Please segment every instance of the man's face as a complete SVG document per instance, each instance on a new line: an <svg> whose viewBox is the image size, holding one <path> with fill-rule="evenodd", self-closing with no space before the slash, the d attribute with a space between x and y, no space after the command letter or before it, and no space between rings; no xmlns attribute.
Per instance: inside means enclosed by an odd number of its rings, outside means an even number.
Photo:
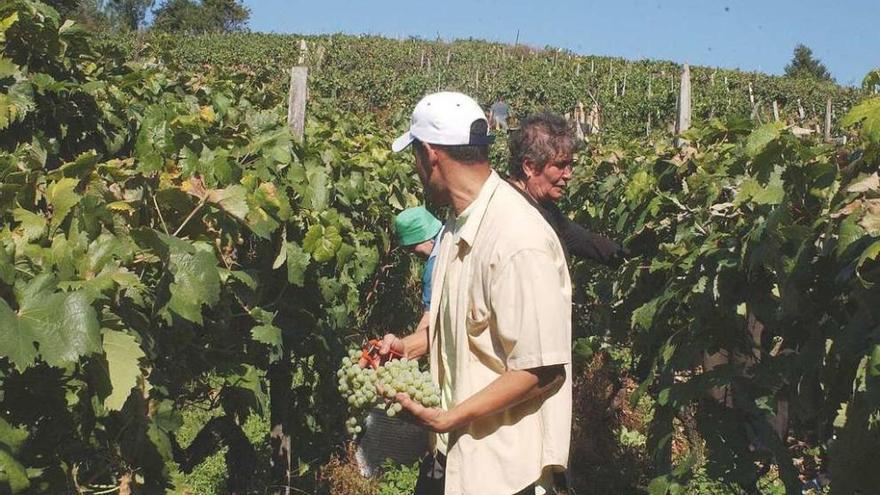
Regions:
<svg viewBox="0 0 880 495"><path fill-rule="evenodd" d="M432 238L421 243L411 246L410 247L411 252L423 258L423 259L427 259L430 255L434 245L434 241Z"/></svg>
<svg viewBox="0 0 880 495"><path fill-rule="evenodd" d="M434 167L430 162L430 151L424 147L424 153L420 152L414 143L412 147L415 160L415 167L423 185L426 203L438 206L442 206L438 201L439 187L437 183L437 174Z"/></svg>
<svg viewBox="0 0 880 495"><path fill-rule="evenodd" d="M558 202L565 194L567 184L572 175L573 156L571 152L560 152L555 158L551 160L539 171L529 163L523 164L528 176L526 185L530 195L539 202Z"/></svg>

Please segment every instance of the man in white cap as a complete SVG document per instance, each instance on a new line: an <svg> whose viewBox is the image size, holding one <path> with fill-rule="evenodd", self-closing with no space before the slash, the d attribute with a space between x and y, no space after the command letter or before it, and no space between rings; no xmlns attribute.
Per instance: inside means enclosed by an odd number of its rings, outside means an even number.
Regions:
<svg viewBox="0 0 880 495"><path fill-rule="evenodd" d="M412 145L417 170L430 202L451 207L451 216L445 224L434 272L429 328L403 338L385 335L380 353L392 349L414 359L429 353L432 376L441 389L441 408L426 408L400 393L396 398L415 419L436 433L435 454L425 460L416 493L500 495L554 493L554 475L567 467L571 421L571 286L564 252L552 228L528 202L490 167L487 150L492 140L484 114L476 102L462 93L442 92L426 96L416 105L409 130L393 142L392 150L399 151Z"/></svg>

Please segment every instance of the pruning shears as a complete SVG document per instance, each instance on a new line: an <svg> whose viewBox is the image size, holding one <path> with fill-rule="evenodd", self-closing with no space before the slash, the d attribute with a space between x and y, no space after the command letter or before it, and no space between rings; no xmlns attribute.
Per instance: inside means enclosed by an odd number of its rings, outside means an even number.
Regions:
<svg viewBox="0 0 880 495"><path fill-rule="evenodd" d="M385 356L381 356L379 353L381 343L379 339L364 339L362 346L361 359L366 361L369 366L374 369L377 369L389 360L403 358L402 354L393 350L389 350L389 353Z"/></svg>

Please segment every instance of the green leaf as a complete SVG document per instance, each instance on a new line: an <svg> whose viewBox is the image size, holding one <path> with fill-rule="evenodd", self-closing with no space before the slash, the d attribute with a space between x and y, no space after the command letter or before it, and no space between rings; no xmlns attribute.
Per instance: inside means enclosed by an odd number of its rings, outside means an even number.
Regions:
<svg viewBox="0 0 880 495"><path fill-rule="evenodd" d="M33 241L41 238L45 233L47 225L47 221L43 215L37 214L21 208L16 208L13 212L13 216L15 221L19 222L24 238L28 241Z"/></svg>
<svg viewBox="0 0 880 495"><path fill-rule="evenodd" d="M650 329L657 309L658 301L660 301L656 298L642 305L633 311L631 318L631 324L632 328L636 329L640 328L644 330Z"/></svg>
<svg viewBox="0 0 880 495"><path fill-rule="evenodd" d="M139 359L146 357L134 337L124 332L105 329L103 333L103 346L108 366L110 380L112 387L112 393L104 399L104 407L109 410L116 411L121 410L141 374L139 366Z"/></svg>
<svg viewBox="0 0 880 495"><path fill-rule="evenodd" d="M34 345L35 338L30 334L26 328L22 328L15 313L7 304L4 300L0 299L0 355L6 356L19 371L22 371L31 365L36 357L37 351Z"/></svg>
<svg viewBox="0 0 880 495"><path fill-rule="evenodd" d="M4 57L0 59L0 79L9 77L15 75L20 69L12 60Z"/></svg>
<svg viewBox="0 0 880 495"><path fill-rule="evenodd" d="M784 184L781 177L782 169L777 167L771 175L766 186L762 186L756 179L750 177L745 179L739 186L734 202L736 204L741 204L750 200L755 204L766 205L773 205L781 203L784 198Z"/></svg>
<svg viewBox="0 0 880 495"><path fill-rule="evenodd" d="M297 286L302 287L305 281L305 274L312 256L303 250L299 245L294 242L286 242L285 247L288 282Z"/></svg>
<svg viewBox="0 0 880 495"><path fill-rule="evenodd" d="M313 225L307 232L303 240L303 247L305 251L313 255L316 262L324 262L332 259L341 245L342 241L341 235L336 227L332 226L326 228L321 225Z"/></svg>
<svg viewBox="0 0 880 495"><path fill-rule="evenodd" d="M838 256L842 255L851 244L864 236L865 232L861 226L857 223L858 217L857 213L848 216L841 222L839 230L839 237L836 249L835 251Z"/></svg>
<svg viewBox="0 0 880 495"><path fill-rule="evenodd" d="M840 124L844 127L851 127L858 123L862 123L861 132L863 137L867 138L872 144L880 144L880 97L875 97L863 101L851 109L846 116L841 119Z"/></svg>
<svg viewBox="0 0 880 495"><path fill-rule="evenodd" d="M775 122L762 125L754 130L747 139L745 150L748 157L754 158L761 154L767 147L770 143L779 138L781 130L784 128L783 123Z"/></svg>
<svg viewBox="0 0 880 495"><path fill-rule="evenodd" d="M669 482L666 476L661 476L656 478L652 479L648 486L648 491L649 495L666 495L669 487Z"/></svg>
<svg viewBox="0 0 880 495"><path fill-rule="evenodd" d="M4 448L0 447L0 480L5 481L8 485L13 495L20 493L30 488L30 482L27 476L27 471L23 465L13 457L13 455Z"/></svg>
<svg viewBox="0 0 880 495"><path fill-rule="evenodd" d="M13 454L17 454L27 438L28 438L28 431L23 428L15 428L4 419L0 417L0 446L4 447Z"/></svg>
<svg viewBox="0 0 880 495"><path fill-rule="evenodd" d="M80 178L85 176L92 171L99 161L99 155L92 149L77 156L73 162L66 163L54 172L66 177L75 177Z"/></svg>
<svg viewBox="0 0 880 495"><path fill-rule="evenodd" d="M247 191L242 185L236 185L223 189L209 191L208 200L213 203L216 204L222 209L231 215L243 221L245 221L249 212L246 196Z"/></svg>
<svg viewBox="0 0 880 495"><path fill-rule="evenodd" d="M282 333L281 329L273 325L260 325L252 328L251 333L252 337L255 341L275 347L280 347L282 344Z"/></svg>
<svg viewBox="0 0 880 495"><path fill-rule="evenodd" d="M52 217L50 228L54 231L64 220L70 211L80 200L82 197L73 191L78 184L79 180L71 178L65 178L51 184L47 187L46 196L47 200L53 209Z"/></svg>
<svg viewBox="0 0 880 495"><path fill-rule="evenodd" d="M53 292L47 289L45 283L38 276L31 284L37 284L33 293L26 290L24 299L20 301L19 322L22 329L34 336L39 346L39 354L45 362L52 366L61 366L78 361L81 356L101 352L100 329L97 313L87 295L82 291L67 293Z"/></svg>
<svg viewBox="0 0 880 495"><path fill-rule="evenodd" d="M212 306L219 300L220 286L220 280L216 258L209 252L200 250L193 254L172 248L169 258L169 268L174 276L174 281L170 286L171 298L167 307L182 317L195 323L202 324L202 305Z"/></svg>
<svg viewBox="0 0 880 495"><path fill-rule="evenodd" d="M250 229L257 235L265 239L269 239L272 233L279 227L279 223L266 212L263 208L257 207L251 208L247 216L246 221Z"/></svg>
<svg viewBox="0 0 880 495"><path fill-rule="evenodd" d="M309 185L308 203L311 209L318 211L324 210L327 206L329 193L327 184L329 179L325 167L313 166L307 168L306 173Z"/></svg>

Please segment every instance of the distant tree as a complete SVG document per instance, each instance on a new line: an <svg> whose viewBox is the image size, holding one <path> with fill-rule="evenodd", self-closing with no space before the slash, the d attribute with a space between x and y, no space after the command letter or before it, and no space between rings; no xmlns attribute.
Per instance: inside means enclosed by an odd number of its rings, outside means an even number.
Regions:
<svg viewBox="0 0 880 495"><path fill-rule="evenodd" d="M785 68L785 76L795 78L808 78L826 81L833 81L831 74L821 61L813 57L812 50L803 44L798 44L795 48L791 62Z"/></svg>
<svg viewBox="0 0 880 495"><path fill-rule="evenodd" d="M72 19L89 29L98 30L109 28L109 22L103 0L44 0L44 2L56 9L63 18Z"/></svg>
<svg viewBox="0 0 880 495"><path fill-rule="evenodd" d="M234 32L246 29L250 14L250 9L237 0L202 0L202 7L208 19L210 19L212 26L212 30L223 32Z"/></svg>
<svg viewBox="0 0 880 495"><path fill-rule="evenodd" d="M203 16L202 6L191 0L166 0L159 8L154 11L153 29L165 32L181 32L198 33L205 32L208 28L208 24L207 19Z"/></svg>
<svg viewBox="0 0 880 495"><path fill-rule="evenodd" d="M237 0L203 0L199 2L195 0L166 0L154 13L153 28L160 31L194 33L217 32L225 33L239 31L246 29L250 14L250 10Z"/></svg>
<svg viewBox="0 0 880 495"><path fill-rule="evenodd" d="M79 0L44 0L44 4L45 3L51 6L56 10L57 10L62 17L69 17L71 12L75 11L79 3Z"/></svg>
<svg viewBox="0 0 880 495"><path fill-rule="evenodd" d="M132 30L136 30L142 26L146 17L146 13L154 4L154 0L109 0L107 7L112 21L115 27Z"/></svg>

